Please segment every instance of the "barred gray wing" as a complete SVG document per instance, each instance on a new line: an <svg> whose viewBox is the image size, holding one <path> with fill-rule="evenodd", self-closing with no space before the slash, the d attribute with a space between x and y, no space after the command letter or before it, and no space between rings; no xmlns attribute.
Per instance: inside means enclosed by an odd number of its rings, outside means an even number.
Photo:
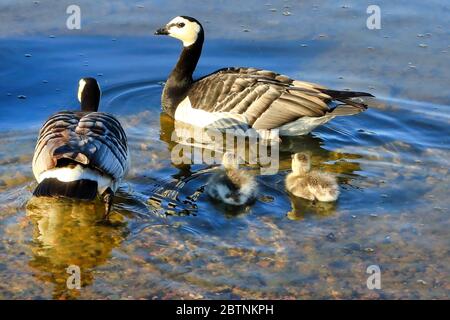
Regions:
<svg viewBox="0 0 450 320"><path fill-rule="evenodd" d="M129 164L129 159L126 134L118 120L113 116L109 114L101 112L93 112L89 113L64 111L56 114L50 117L43 126L40 131L33 159L33 172L37 178L42 172L54 168L60 159L68 159L96 169L116 179L120 179L126 174Z"/></svg>
<svg viewBox="0 0 450 320"><path fill-rule="evenodd" d="M321 117L332 111L336 107L329 104L334 100L342 102L341 106L346 105L347 109L338 115L343 115L347 112L357 113L365 110L365 106L350 102L346 99L356 96L368 95L364 93L348 92L329 90L322 86L313 83L295 80L288 77L271 71L252 68L225 68L217 71L194 82L188 94L192 107L210 112L229 112L245 115L250 125L256 129L271 129L276 128L305 116L310 117Z"/></svg>

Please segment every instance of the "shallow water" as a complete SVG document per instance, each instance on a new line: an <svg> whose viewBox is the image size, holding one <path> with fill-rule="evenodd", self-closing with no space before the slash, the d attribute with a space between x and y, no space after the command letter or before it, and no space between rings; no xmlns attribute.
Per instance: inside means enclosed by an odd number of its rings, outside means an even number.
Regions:
<svg viewBox="0 0 450 320"><path fill-rule="evenodd" d="M293 1L270 1L270 6L253 0L246 5L219 2L205 6L199 1L174 2L160 10L161 1L119 2L101 5L82 0L87 15L82 31L65 30L65 1L41 1L37 4L5 1L0 4L0 111L0 298L166 299L173 298L276 298L287 299L334 298L448 298L450 293L449 228L449 121L449 5L441 1L379 2L382 10L382 30L372 31L365 28L367 2L347 1L341 4L321 1L300 4ZM177 58L179 45L175 40L150 36L154 29L179 13L194 15L206 22L207 41L197 72L198 76L225 66L251 66L278 71L292 77L317 82L338 89L369 91L379 97L368 111L358 116L336 119L307 136L282 139L279 174L259 177L260 196L254 205L235 212L211 202L201 190L209 176L205 165L175 166L170 161L172 121L161 113L160 100L162 84ZM96 76L103 88L102 110L116 114L126 129L131 149L132 167L115 202L111 225L98 224L99 206L68 201L54 202L30 199L35 184L30 166L38 128L51 113L67 108L76 108L76 83L81 76ZM288 198L282 182L289 169L291 153L307 150L312 154L314 168L338 174L341 196L336 204L318 204ZM379 264L382 272L382 290L366 289L366 267ZM74 264L81 268L82 290L66 289L66 266Z"/></svg>

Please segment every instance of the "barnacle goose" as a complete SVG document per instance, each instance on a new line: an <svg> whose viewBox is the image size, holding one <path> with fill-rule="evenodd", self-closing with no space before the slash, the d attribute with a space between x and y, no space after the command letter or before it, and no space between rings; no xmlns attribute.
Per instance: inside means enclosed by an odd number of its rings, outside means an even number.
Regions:
<svg viewBox="0 0 450 320"><path fill-rule="evenodd" d="M127 138L121 125L115 117L107 113L97 111L99 106L101 91L98 82L93 78L84 78L79 81L78 98L81 105L81 111L61 111L51 116L41 128L35 149L32 165L34 176L39 183L34 192L34 196L65 197L83 200L94 200L98 194L105 203L105 218L109 215L114 195L121 180L127 172L129 165Z"/></svg>
<svg viewBox="0 0 450 320"><path fill-rule="evenodd" d="M211 176L206 186L206 191L209 196L214 199L222 202L227 205L236 206L242 206L250 203L255 200L257 192L257 184L254 177L244 171L239 169L239 163L237 158L230 152L225 152L222 159L222 167Z"/></svg>
<svg viewBox="0 0 450 320"><path fill-rule="evenodd" d="M310 156L305 153L296 153L292 158L292 172L286 178L285 183L287 191L291 193L292 195L314 201L316 200L326 202L336 201L339 195L339 188L335 177L328 173L311 170L311 165Z"/></svg>
<svg viewBox="0 0 450 320"><path fill-rule="evenodd" d="M270 71L244 67L220 69L195 81L192 76L200 57L204 40L204 30L200 22L189 16L178 16L156 31L154 35L167 35L181 40L184 47L177 63L167 80L162 95L162 104L163 110L176 120L200 127L235 128L252 128L258 131L273 129L279 129L280 135L290 136L305 135L318 126L327 122L337 116L344 116L357 114L367 109L364 103L351 100L355 97L373 97L370 93L331 90L316 84L292 79L286 76Z"/></svg>

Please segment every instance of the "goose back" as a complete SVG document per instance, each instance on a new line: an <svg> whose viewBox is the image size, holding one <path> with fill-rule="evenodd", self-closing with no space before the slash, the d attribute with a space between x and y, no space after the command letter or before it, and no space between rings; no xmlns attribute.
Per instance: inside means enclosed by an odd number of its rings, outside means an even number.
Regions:
<svg viewBox="0 0 450 320"><path fill-rule="evenodd" d="M102 173L110 176L115 180L121 179L127 172L129 165L129 159L127 143L127 138L123 129L118 120L111 115L101 112L78 112L64 111L55 114L48 119L43 126L40 131L36 146L32 164L34 176L38 179L41 173L54 168L66 160L84 165L97 170Z"/></svg>

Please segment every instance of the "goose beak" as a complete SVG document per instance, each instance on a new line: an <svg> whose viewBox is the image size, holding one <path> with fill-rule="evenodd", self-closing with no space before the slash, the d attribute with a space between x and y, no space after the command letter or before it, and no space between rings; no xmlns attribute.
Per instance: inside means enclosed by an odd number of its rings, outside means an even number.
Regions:
<svg viewBox="0 0 450 320"><path fill-rule="evenodd" d="M169 32L166 26L165 26L161 28L160 28L157 30L156 31L154 34L155 35L169 35Z"/></svg>

